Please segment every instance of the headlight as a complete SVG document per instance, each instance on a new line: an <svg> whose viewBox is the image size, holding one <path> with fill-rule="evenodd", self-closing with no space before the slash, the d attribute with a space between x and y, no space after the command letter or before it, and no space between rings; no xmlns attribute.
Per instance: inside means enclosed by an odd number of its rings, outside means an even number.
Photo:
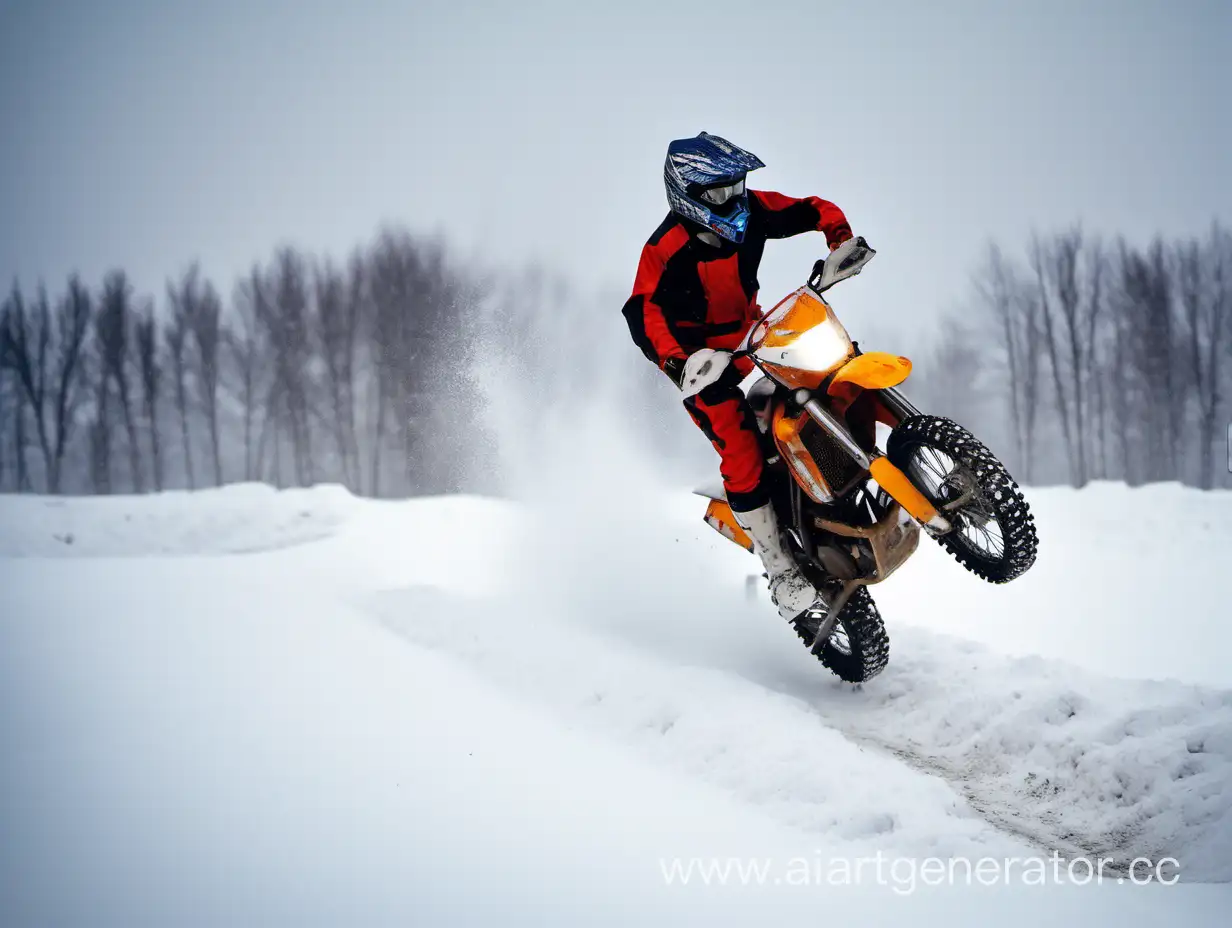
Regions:
<svg viewBox="0 0 1232 928"><path fill-rule="evenodd" d="M764 349L758 353L764 361L816 373L827 373L842 364L851 354L852 344L846 332L834 318L830 317L825 321L804 332L788 345L778 349Z"/></svg>

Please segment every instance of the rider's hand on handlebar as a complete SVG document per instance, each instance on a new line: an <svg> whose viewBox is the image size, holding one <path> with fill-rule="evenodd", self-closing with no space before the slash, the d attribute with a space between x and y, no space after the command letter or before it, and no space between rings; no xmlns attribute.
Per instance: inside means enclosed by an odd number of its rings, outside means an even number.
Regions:
<svg viewBox="0 0 1232 928"><path fill-rule="evenodd" d="M734 355L730 351L702 348L692 353L685 359L671 358L666 362L663 369L682 391L686 397L693 396L719 379L732 361Z"/></svg>

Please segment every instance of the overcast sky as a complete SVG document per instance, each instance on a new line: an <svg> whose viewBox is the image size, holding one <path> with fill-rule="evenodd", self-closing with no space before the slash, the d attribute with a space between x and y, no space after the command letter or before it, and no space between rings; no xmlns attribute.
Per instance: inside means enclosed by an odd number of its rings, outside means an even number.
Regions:
<svg viewBox="0 0 1232 928"><path fill-rule="evenodd" d="M987 238L1018 247L1034 228L1054 229L1080 218L1091 229L1130 234L1201 232L1214 217L1232 220L1232 2L1206 2L777 2L363 2L44 2L0 0L0 274L59 281L72 268L95 280L110 266L124 266L147 292L195 258L229 290L232 277L284 240L342 255L386 220L449 236L462 250L502 264L538 257L587 284L628 289L641 245L666 212L660 169L667 141L706 129L756 152L768 166L753 176L753 187L832 198L881 254L844 298L853 311L924 325L957 300ZM821 241L809 235L769 249L762 276L764 303L801 283Z"/></svg>

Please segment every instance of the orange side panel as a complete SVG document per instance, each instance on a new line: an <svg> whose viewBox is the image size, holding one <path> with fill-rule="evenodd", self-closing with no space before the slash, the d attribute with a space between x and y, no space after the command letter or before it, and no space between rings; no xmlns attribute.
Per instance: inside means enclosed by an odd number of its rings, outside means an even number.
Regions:
<svg viewBox="0 0 1232 928"><path fill-rule="evenodd" d="M752 540L737 522L729 504L723 501L711 500L706 511L705 520L708 524L725 537L752 552L753 548Z"/></svg>
<svg viewBox="0 0 1232 928"><path fill-rule="evenodd" d="M821 473L817 464L801 440L799 432L808 418L807 413L802 412L794 418L786 416L784 406L780 405L775 410L772 426L772 432L781 455L791 468L800 486L810 498L819 503L829 502L831 495L831 489Z"/></svg>

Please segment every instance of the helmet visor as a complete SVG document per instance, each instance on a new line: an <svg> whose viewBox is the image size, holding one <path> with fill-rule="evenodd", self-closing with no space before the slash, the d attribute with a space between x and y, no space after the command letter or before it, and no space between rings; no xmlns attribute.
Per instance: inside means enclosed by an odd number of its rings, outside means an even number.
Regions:
<svg viewBox="0 0 1232 928"><path fill-rule="evenodd" d="M732 184L704 188L699 194L699 199L712 205L721 206L725 204L731 199L745 193L745 182L743 178Z"/></svg>

